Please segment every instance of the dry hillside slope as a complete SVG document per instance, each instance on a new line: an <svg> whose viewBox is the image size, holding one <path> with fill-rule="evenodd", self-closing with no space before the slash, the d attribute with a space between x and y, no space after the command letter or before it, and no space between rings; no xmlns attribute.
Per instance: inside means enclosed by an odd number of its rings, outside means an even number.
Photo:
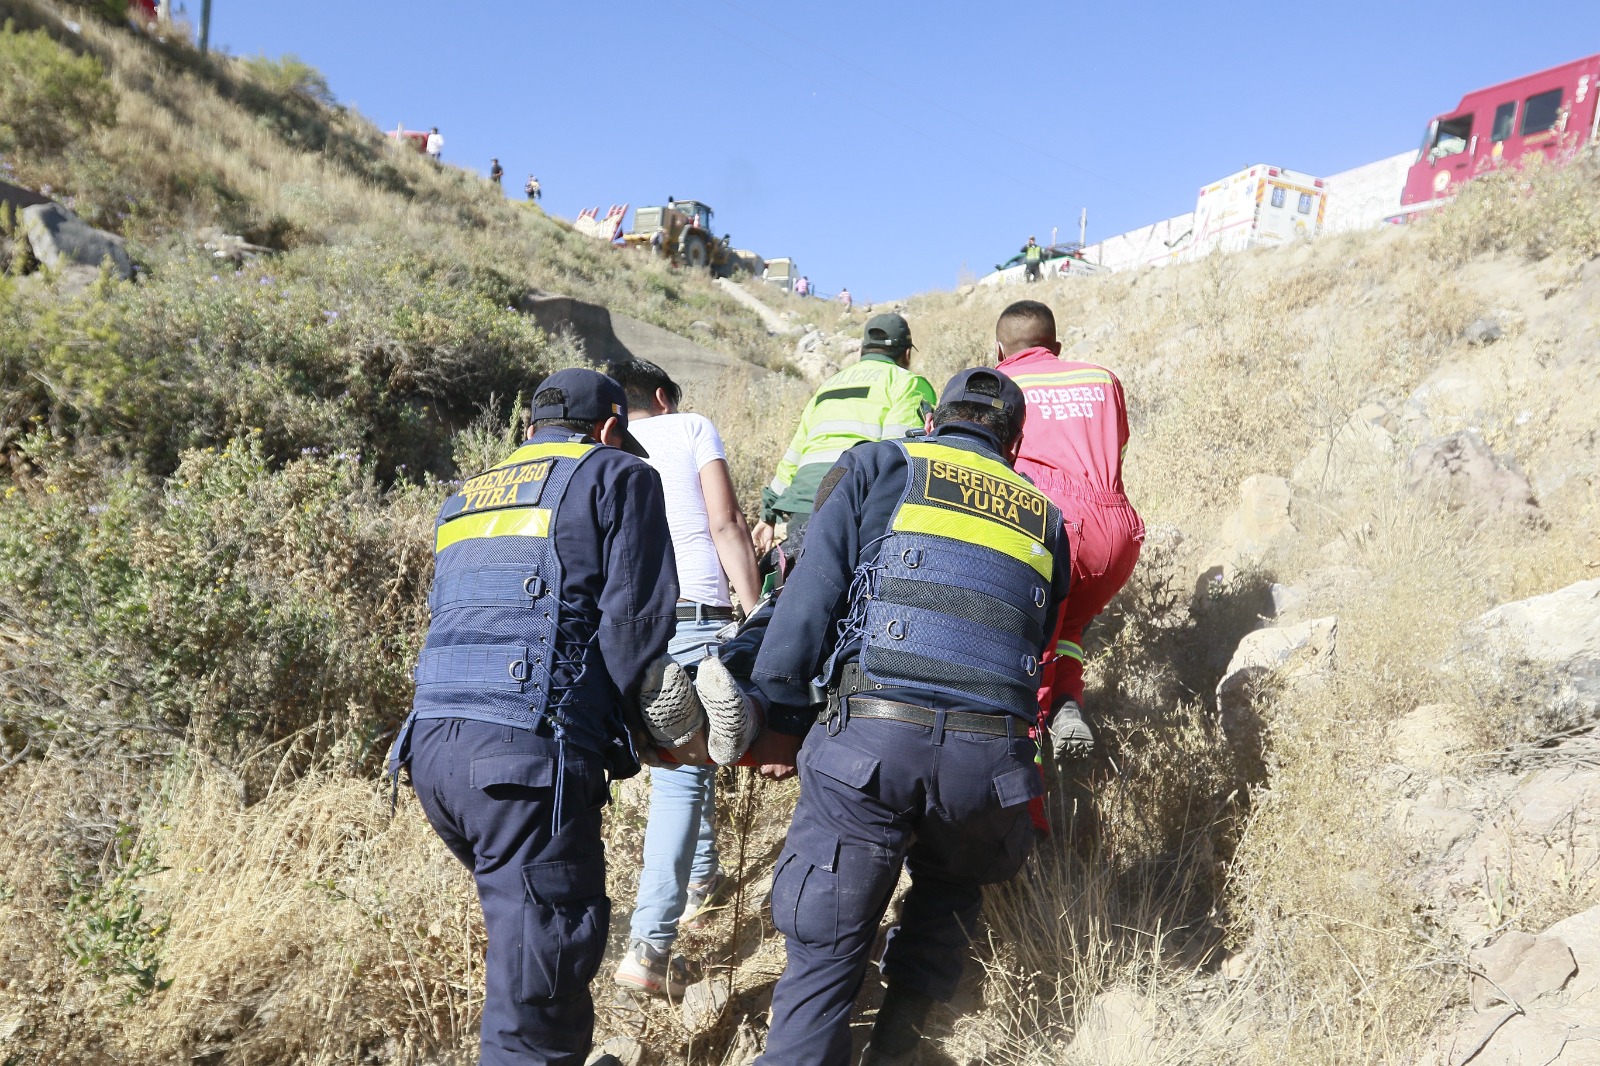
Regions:
<svg viewBox="0 0 1600 1066"><path fill-rule="evenodd" d="M738 354L787 355L748 311L701 280L621 259L384 144L361 118L319 100L305 72L282 62L212 64L87 23L81 39L119 91L116 119L72 113L65 140L0 123L0 153L19 182L73 196L83 218L121 233L146 269L136 284L104 276L74 292L48 271L0 277L0 1056L0 1063L470 1063L482 997L482 933L471 885L403 790L393 816L379 760L410 699L409 671L425 625L432 515L447 481L504 451L518 430L509 398L550 367L580 356L517 303L530 289L567 293ZM1131 275L926 295L907 302L923 371L935 381L990 356L995 315L1021 295L1050 301L1070 350L1120 373L1134 419L1126 482L1151 531L1135 579L1092 632L1089 704L1105 743L1056 800L1057 832L1014 884L991 891L968 980L951 1010L937 1012L925 1061L1016 1063L1591 1063L1600 1000L1600 541L1600 212L1591 165L1485 180L1425 224ZM621 1054L655 1063L744 1063L755 1053L783 951L761 908L795 790L728 769L720 780L722 848L740 889L713 921L679 941L711 974L684 1004L640 1003L601 987L601 1030ZM735 374L696 400L720 421L747 505L787 440L796 399L767 378ZM645 807L637 781L618 785L607 825L615 953L633 896ZM195 238L214 224L276 250L223 270ZM0 38L33 71L0 94L63 75L57 47ZM847 333L861 318L780 298L772 304L830 332ZM34 0L0 0L25 28L56 15ZM865 1026L880 992L870 980L860 1003Z"/></svg>

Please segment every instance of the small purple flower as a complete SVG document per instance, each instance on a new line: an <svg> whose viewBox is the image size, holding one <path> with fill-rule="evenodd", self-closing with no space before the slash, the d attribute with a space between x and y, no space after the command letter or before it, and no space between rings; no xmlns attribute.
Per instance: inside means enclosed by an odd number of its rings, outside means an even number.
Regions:
<svg viewBox="0 0 1600 1066"><path fill-rule="evenodd" d="M219 282L220 280L219 275L212 275L210 280L213 282Z"/></svg>
<svg viewBox="0 0 1600 1066"><path fill-rule="evenodd" d="M325 310L323 314L326 320L330 322L337 320L339 317L339 312L336 310Z"/></svg>
<svg viewBox="0 0 1600 1066"><path fill-rule="evenodd" d="M274 279L271 275L264 275L259 280L259 284L264 285L269 285L273 283Z"/></svg>

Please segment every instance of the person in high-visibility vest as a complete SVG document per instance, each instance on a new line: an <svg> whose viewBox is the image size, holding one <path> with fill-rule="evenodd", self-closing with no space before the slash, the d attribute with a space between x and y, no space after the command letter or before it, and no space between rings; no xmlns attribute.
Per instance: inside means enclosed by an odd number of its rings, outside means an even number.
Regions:
<svg viewBox="0 0 1600 1066"><path fill-rule="evenodd" d="M1025 420L1016 465L1062 512L1071 543L1072 586L1058 619L1055 639L1044 659L1039 697L1041 720L1054 720L1057 734L1072 733L1071 742L1057 746L1069 756L1088 756L1095 740L1083 716L1083 631L1132 576L1145 534L1145 525L1127 499L1122 476L1122 461L1130 433L1121 381L1104 366L1062 359L1052 309L1040 302L1025 299L1004 309L996 326L998 370L1016 382L1025 397Z"/></svg>
<svg viewBox="0 0 1600 1066"><path fill-rule="evenodd" d="M818 487L824 475L845 452L858 443L899 438L923 425L927 413L933 409L936 393L925 378L907 369L913 344L907 320L896 313L875 314L865 325L860 360L829 378L818 390L803 412L795 434L772 479L762 493L761 520L752 532L758 552L764 553L774 544L776 524L786 521L790 537L798 533L810 516Z"/></svg>
<svg viewBox="0 0 1600 1066"><path fill-rule="evenodd" d="M1021 250L1025 258L1025 281L1030 283L1040 280L1043 255L1043 250L1036 242L1035 236L1030 236Z"/></svg>

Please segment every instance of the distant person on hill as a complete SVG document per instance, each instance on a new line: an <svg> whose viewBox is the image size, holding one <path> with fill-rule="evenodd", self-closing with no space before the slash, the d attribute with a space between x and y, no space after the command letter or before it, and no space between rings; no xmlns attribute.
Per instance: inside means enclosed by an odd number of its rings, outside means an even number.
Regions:
<svg viewBox="0 0 1600 1066"><path fill-rule="evenodd" d="M1146 528L1125 494L1121 467L1129 433L1124 393L1118 377L1101 365L1062 359L1053 311L1043 303L1024 299L1005 308L996 325L998 369L1017 383L1026 399L1023 432L1015 469L1026 476L1060 508L1071 535L1071 589L1059 615L1055 638L1041 664L1040 721L1051 720L1056 753L1068 758L1089 756L1095 742L1083 713L1083 631L1129 580L1139 556ZM1042 807L1035 810L1037 824L1042 830Z"/></svg>
<svg viewBox="0 0 1600 1066"><path fill-rule="evenodd" d="M433 127L425 140L425 154L436 164L442 163L442 151L444 140L437 127Z"/></svg>
<svg viewBox="0 0 1600 1066"><path fill-rule="evenodd" d="M1040 280L1041 273L1043 249L1037 245L1035 237L1030 235L1021 251L1025 258L1025 282L1036 282Z"/></svg>
<svg viewBox="0 0 1600 1066"><path fill-rule="evenodd" d="M841 370L822 384L802 413L798 427L770 483L762 492L761 521L754 530L756 549L763 554L775 543L777 523L786 523L789 537L795 537L811 517L818 488L825 474L845 452L860 442L897 439L922 426L927 412L932 410L936 395L928 380L908 370L913 343L907 321L899 314L886 313L870 317L864 329L860 361Z"/></svg>
<svg viewBox="0 0 1600 1066"><path fill-rule="evenodd" d="M802 276L795 282L795 294L799 296L804 297L809 294L809 281L806 276Z"/></svg>
<svg viewBox="0 0 1600 1066"><path fill-rule="evenodd" d="M501 186L504 172L502 167L498 159L494 158L491 162L491 167L489 173L490 180L498 186Z"/></svg>
<svg viewBox="0 0 1600 1066"><path fill-rule="evenodd" d="M677 579L676 631L667 651L680 667L693 673L717 645L717 633L735 619L730 587L744 611L752 610L760 596L760 582L750 537L729 473L722 441L712 422L700 414L678 412L681 389L660 366L637 358L608 368L627 394L629 429L649 454L646 461L660 474L674 554ZM716 906L729 880L720 865L714 830L715 766L667 764L650 767L651 793L638 889L627 951L613 976L616 983L656 995L683 996L692 975L685 961L671 956L681 922L692 923L700 912ZM712 750L713 760L730 754Z"/></svg>
<svg viewBox="0 0 1600 1066"><path fill-rule="evenodd" d="M537 178L532 174L530 174L524 188L525 193L528 200L533 201L540 199L542 196L542 192L540 184Z"/></svg>
<svg viewBox="0 0 1600 1066"><path fill-rule="evenodd" d="M846 311L852 310L853 305L853 298L847 288L843 288L838 295L838 299Z"/></svg>

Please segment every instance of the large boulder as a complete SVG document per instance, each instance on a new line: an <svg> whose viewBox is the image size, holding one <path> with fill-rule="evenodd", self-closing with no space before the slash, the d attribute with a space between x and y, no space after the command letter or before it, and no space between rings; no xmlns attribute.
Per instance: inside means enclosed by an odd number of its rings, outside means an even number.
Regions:
<svg viewBox="0 0 1600 1066"><path fill-rule="evenodd" d="M1221 727L1235 750L1251 762L1263 753L1265 723L1254 707L1258 688L1271 674L1290 687L1316 683L1331 668L1337 643L1338 617L1329 616L1290 626L1264 628L1246 634L1237 647L1215 691Z"/></svg>
<svg viewBox="0 0 1600 1066"><path fill-rule="evenodd" d="M52 202L24 208L21 216L23 229L39 262L50 269L61 271L74 264L97 268L108 259L116 276L124 280L131 278L134 268L121 238L90 226L65 207Z"/></svg>
<svg viewBox="0 0 1600 1066"><path fill-rule="evenodd" d="M1414 491L1435 494L1450 511L1468 509L1481 514L1506 515L1527 520L1537 519L1540 508L1528 479L1513 465L1497 457L1475 430L1463 430L1425 443L1413 451L1410 460L1409 487Z"/></svg>
<svg viewBox="0 0 1600 1066"><path fill-rule="evenodd" d="M1469 625L1467 657L1494 670L1505 684L1541 693L1541 716L1557 726L1569 726L1592 720L1600 710L1600 579L1591 579L1536 597L1504 604L1483 614Z"/></svg>
<svg viewBox="0 0 1600 1066"><path fill-rule="evenodd" d="M1255 474L1245 479L1240 488L1240 505L1224 521L1219 532L1219 544L1206 563L1231 567L1259 558L1297 532L1291 513L1294 490L1287 479L1266 474Z"/></svg>
<svg viewBox="0 0 1600 1066"><path fill-rule="evenodd" d="M1329 439L1319 442L1293 469L1290 480L1295 487L1310 492L1339 495L1344 488L1372 471L1387 470L1394 461L1396 452L1395 433L1398 422L1383 405L1371 404L1356 411Z"/></svg>
<svg viewBox="0 0 1600 1066"><path fill-rule="evenodd" d="M1600 906L1554 924L1538 936L1510 931L1488 948L1474 952L1473 1013L1447 1018L1421 1062L1430 1066L1456 1066L1469 1062L1476 1066L1600 1066Z"/></svg>

